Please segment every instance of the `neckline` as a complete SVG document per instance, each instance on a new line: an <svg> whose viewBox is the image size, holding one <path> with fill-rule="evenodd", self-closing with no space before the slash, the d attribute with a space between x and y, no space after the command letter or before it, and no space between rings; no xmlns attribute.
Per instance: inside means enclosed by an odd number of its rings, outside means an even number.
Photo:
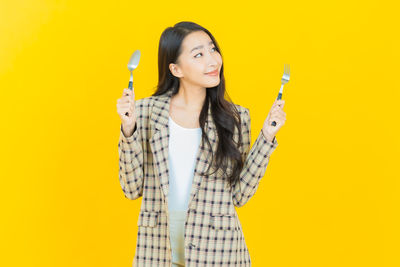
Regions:
<svg viewBox="0 0 400 267"><path fill-rule="evenodd" d="M178 124L173 120L171 116L169 116L170 121L175 125L180 128L186 130L197 130L201 129L201 127L195 128L186 128Z"/></svg>

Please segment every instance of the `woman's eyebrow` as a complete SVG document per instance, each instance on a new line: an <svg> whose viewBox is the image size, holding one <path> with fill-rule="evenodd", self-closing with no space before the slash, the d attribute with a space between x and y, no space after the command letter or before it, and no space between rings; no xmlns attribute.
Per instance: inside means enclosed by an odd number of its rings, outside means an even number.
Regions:
<svg viewBox="0 0 400 267"><path fill-rule="evenodd" d="M205 46L201 45L200 46L194 47L190 52L190 53L197 49L203 48ZM211 41L210 40L209 45L213 44L213 41Z"/></svg>

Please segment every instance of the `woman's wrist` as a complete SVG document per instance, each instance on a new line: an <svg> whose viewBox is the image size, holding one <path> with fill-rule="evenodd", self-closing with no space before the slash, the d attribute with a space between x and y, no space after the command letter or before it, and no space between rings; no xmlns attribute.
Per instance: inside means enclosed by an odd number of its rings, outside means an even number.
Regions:
<svg viewBox="0 0 400 267"><path fill-rule="evenodd" d="M272 136L264 132L264 130L262 130L262 134L263 134L265 139L269 142L273 142L273 141L275 137L276 136Z"/></svg>
<svg viewBox="0 0 400 267"><path fill-rule="evenodd" d="M125 137L129 137L132 136L135 131L137 127L136 122L135 123L135 124L127 126L128 125L122 125L122 129L123 133L125 136Z"/></svg>

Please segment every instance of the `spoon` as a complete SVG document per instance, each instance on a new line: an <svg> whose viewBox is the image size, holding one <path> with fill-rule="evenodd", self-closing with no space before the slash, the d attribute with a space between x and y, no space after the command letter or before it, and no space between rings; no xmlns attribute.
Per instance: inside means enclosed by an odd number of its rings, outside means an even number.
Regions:
<svg viewBox="0 0 400 267"><path fill-rule="evenodd" d="M133 88L133 76L132 71L137 68L137 67L139 63L141 54L140 50L136 50L131 56L131 57L128 64L128 68L130 72L130 78L128 87L132 92ZM127 111L125 115L129 116Z"/></svg>
<svg viewBox="0 0 400 267"><path fill-rule="evenodd" d="M128 68L130 72L130 79L129 83L128 88L132 90L133 84L133 78L132 71L138 66L140 59L141 54L140 50L136 50L131 56L131 57L128 64Z"/></svg>

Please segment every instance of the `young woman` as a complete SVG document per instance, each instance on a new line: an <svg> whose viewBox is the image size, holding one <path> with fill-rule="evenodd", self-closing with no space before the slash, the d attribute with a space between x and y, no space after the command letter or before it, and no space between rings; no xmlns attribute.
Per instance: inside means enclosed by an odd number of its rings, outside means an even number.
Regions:
<svg viewBox="0 0 400 267"><path fill-rule="evenodd" d="M250 121L249 109L225 100L225 84L221 51L213 35L206 29L192 22L180 22L164 31L160 38L158 55L159 81L156 92L151 96L135 101L134 90L124 89L122 97L117 100L117 111L121 119L119 146L119 180L125 196L132 200L143 197L138 221L138 230L136 252L133 266L251 266L250 255L244 239L242 228L234 206L241 207L254 195L260 180L264 176L271 154L277 146L275 135L285 122L287 116L283 110L284 100L276 100L273 105L255 142L251 148ZM272 121L276 121L276 126L271 125Z"/></svg>

